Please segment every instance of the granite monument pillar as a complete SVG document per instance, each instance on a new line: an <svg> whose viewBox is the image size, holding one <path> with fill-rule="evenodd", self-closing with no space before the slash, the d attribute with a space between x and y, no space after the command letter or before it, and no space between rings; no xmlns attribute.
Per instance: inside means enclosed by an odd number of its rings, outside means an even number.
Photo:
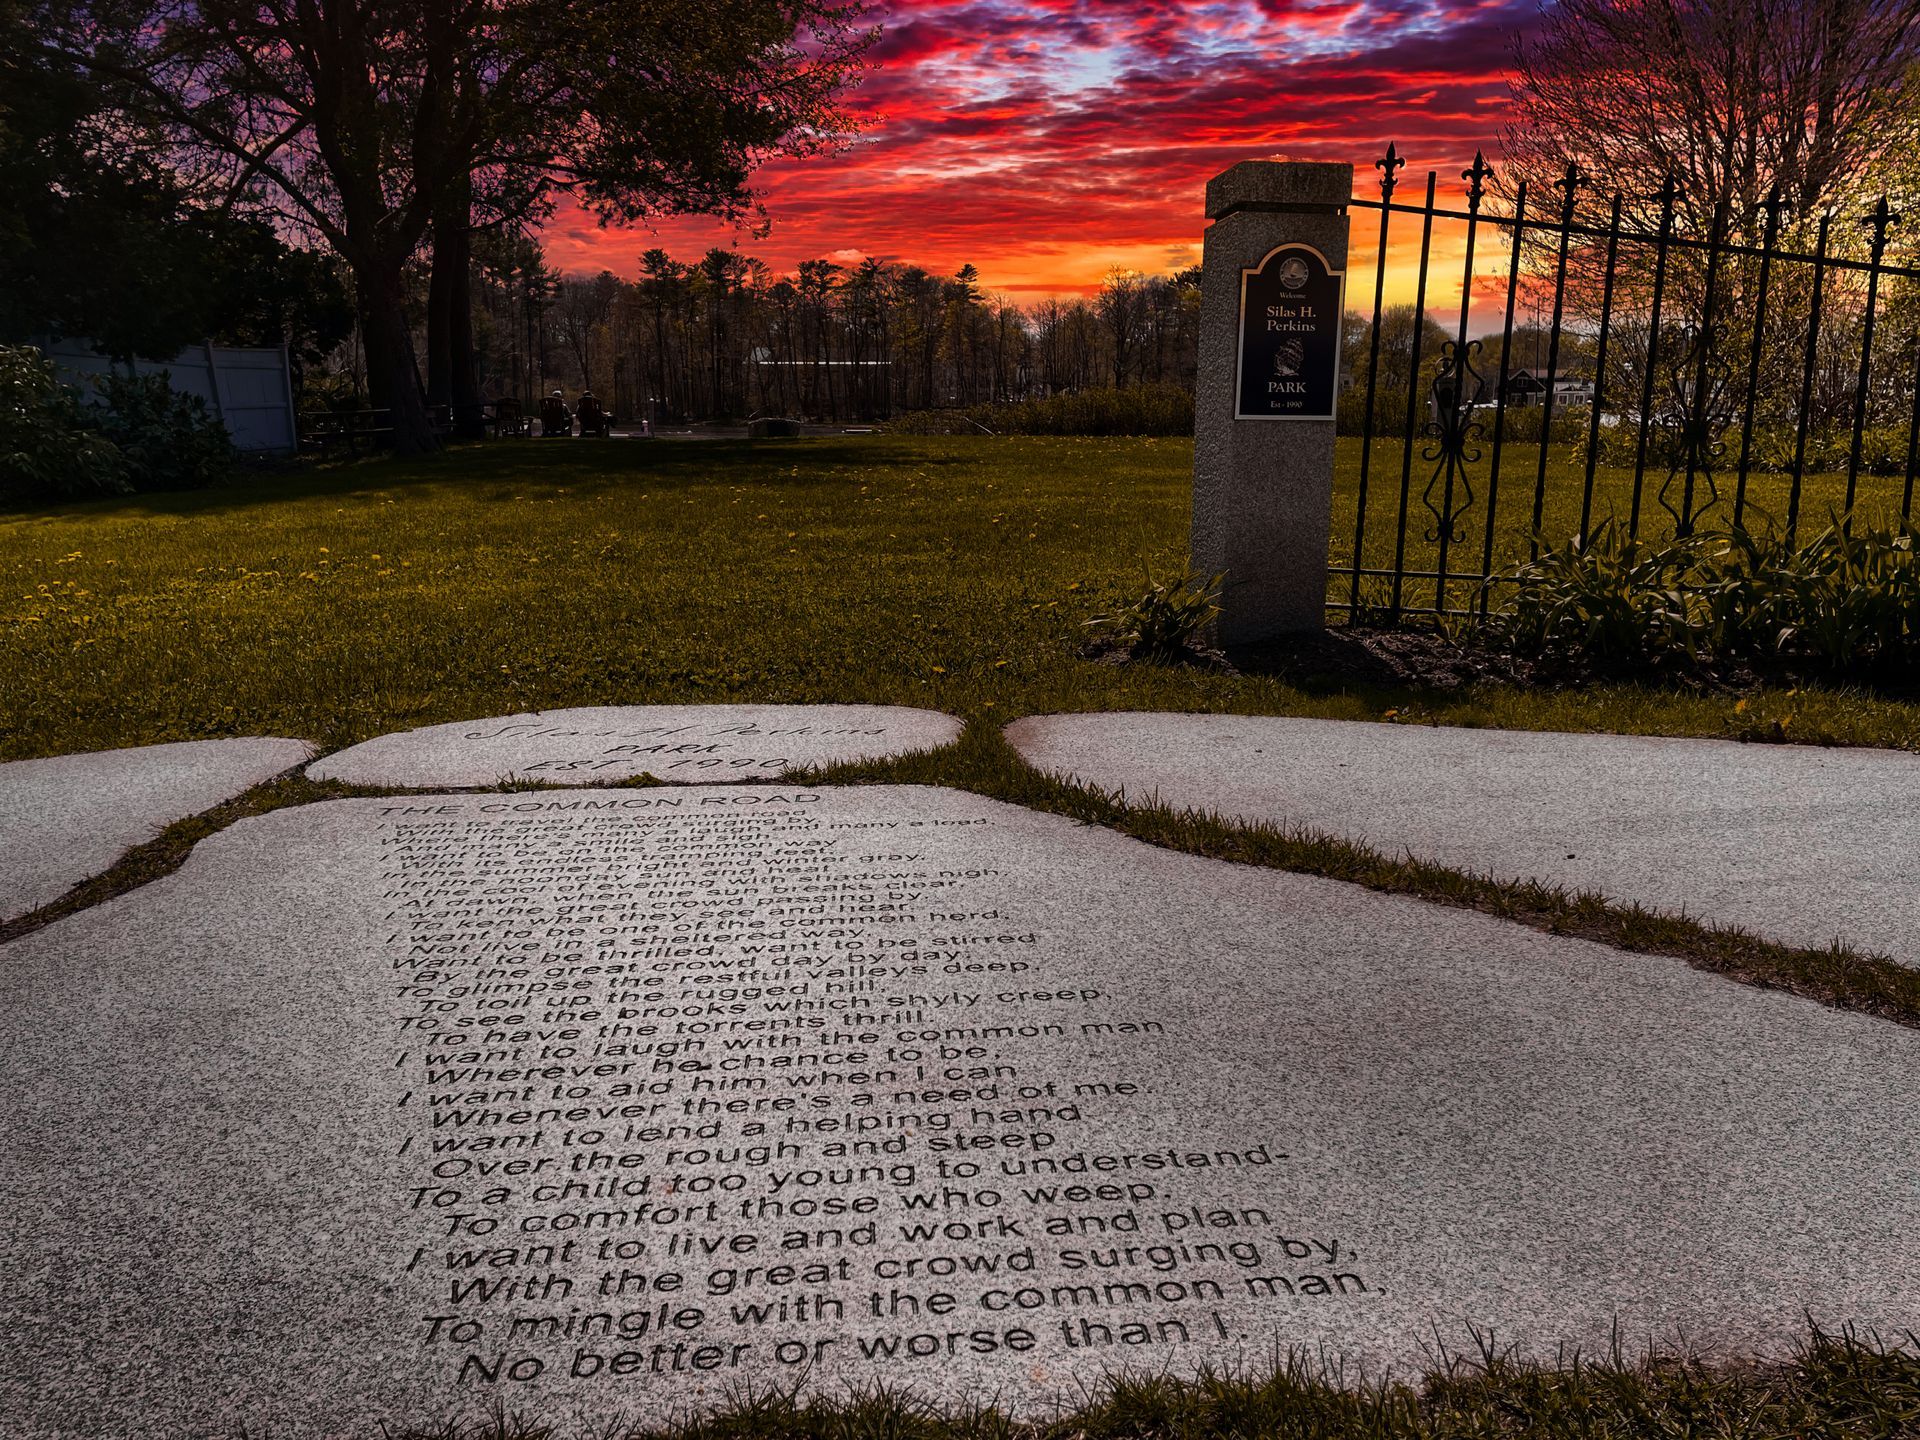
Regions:
<svg viewBox="0 0 1920 1440"><path fill-rule="evenodd" d="M1196 442L1191 550L1193 568L1201 574L1225 573L1218 639L1230 647L1324 624L1331 496L1352 167L1348 164L1250 161L1234 165L1209 181L1196 407Z"/></svg>

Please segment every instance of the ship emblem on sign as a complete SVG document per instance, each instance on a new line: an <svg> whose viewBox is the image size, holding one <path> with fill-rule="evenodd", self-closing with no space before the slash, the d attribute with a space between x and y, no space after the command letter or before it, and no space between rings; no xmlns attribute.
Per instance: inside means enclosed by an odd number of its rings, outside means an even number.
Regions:
<svg viewBox="0 0 1920 1440"><path fill-rule="evenodd" d="M1331 420L1335 416L1344 310L1344 273L1330 265L1325 254L1305 243L1291 242L1268 251L1257 264L1242 270L1234 383L1235 420Z"/></svg>

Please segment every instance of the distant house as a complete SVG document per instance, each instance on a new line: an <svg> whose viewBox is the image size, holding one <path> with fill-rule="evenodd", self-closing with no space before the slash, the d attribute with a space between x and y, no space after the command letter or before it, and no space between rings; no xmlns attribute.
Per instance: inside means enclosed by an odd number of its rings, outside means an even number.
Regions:
<svg viewBox="0 0 1920 1440"><path fill-rule="evenodd" d="M1541 405L1551 387L1555 408L1592 404L1595 388L1592 376L1587 373L1563 369L1549 374L1543 367L1539 369L1523 368L1511 372L1506 380L1505 399L1509 405Z"/></svg>

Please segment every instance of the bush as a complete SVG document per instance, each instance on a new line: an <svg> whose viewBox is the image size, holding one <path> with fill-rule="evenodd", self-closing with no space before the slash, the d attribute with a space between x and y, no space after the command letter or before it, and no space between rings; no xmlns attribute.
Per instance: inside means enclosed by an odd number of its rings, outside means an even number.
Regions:
<svg viewBox="0 0 1920 1440"><path fill-rule="evenodd" d="M58 382L53 366L33 347L0 345L0 501L11 502L33 499L62 499L128 492L133 488L126 461L116 445L96 431L76 391Z"/></svg>
<svg viewBox="0 0 1920 1440"><path fill-rule="evenodd" d="M231 441L224 424L210 415L200 397L173 391L164 375L132 376L113 374L94 381L100 400L88 407L92 422L124 455L132 488L141 491L199 488L220 479L231 468Z"/></svg>
<svg viewBox="0 0 1920 1440"><path fill-rule="evenodd" d="M0 502L58 499L204 486L226 475L232 460L226 427L209 415L199 398L172 392L164 376L131 377L114 374L93 381L97 399L84 403L78 390L59 381L54 366L32 347L0 346Z"/></svg>
<svg viewBox="0 0 1920 1440"><path fill-rule="evenodd" d="M1907 669L1920 659L1920 564L1910 527L1847 526L1837 522L1798 548L1772 536L1760 539L1736 531L1706 573L1729 651L1760 660L1806 659L1836 673Z"/></svg>
<svg viewBox="0 0 1920 1440"><path fill-rule="evenodd" d="M1590 536L1541 553L1537 559L1516 568L1484 622L1483 637L1509 653L1570 663L1583 663L1608 672L1681 661L1696 662L1709 652L1715 639L1713 608L1690 583L1703 558L1699 536L1657 547L1626 537L1608 520Z"/></svg>
<svg viewBox="0 0 1920 1440"><path fill-rule="evenodd" d="M1849 524L1837 517L1828 528L1806 542L1792 543L1775 533L1703 533L1655 545L1626 537L1609 521L1585 541L1550 550L1512 571L1507 584L1489 587L1497 597L1478 633L1480 640L1510 653L1611 672L1735 661L1813 669L1839 678L1905 674L1920 668L1920 561L1910 525Z"/></svg>
<svg viewBox="0 0 1920 1440"><path fill-rule="evenodd" d="M1011 404L966 407L962 409L910 412L892 421L887 428L896 433L922 435L982 434L1191 436L1194 428L1194 403L1192 393L1175 385L1147 385L1125 389L1097 388Z"/></svg>

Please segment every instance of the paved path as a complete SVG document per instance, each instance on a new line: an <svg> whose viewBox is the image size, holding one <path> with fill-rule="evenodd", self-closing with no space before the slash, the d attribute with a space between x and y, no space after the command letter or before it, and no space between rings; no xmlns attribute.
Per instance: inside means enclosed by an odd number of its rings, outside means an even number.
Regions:
<svg viewBox="0 0 1920 1440"><path fill-rule="evenodd" d="M1920 966L1920 756L1896 751L1740 744L1728 741L1503 731L1234 715L1112 713L1027 718L1008 727L1008 738L1031 763L1099 786L1234 818L1297 825L1468 870L1547 881L1819 948L1835 940Z"/></svg>
<svg viewBox="0 0 1920 1440"><path fill-rule="evenodd" d="M804 1376L830 1395L878 1382L933 1399L1045 1408L1116 1369L1256 1366L1290 1345L1343 1354L1375 1376L1485 1326L1538 1352L1683 1339L1723 1354L1781 1353L1816 1320L1897 1333L1920 1313L1920 1109L1911 1104L1920 1033L1634 954L1311 877L1213 862L971 795L927 788L746 786L365 797L249 818L201 844L181 871L10 944L0 1028L1 1415L7 1437L367 1434L473 1416L500 1400L584 1435L613 1414L652 1421Z"/></svg>
<svg viewBox="0 0 1920 1440"><path fill-rule="evenodd" d="M210 808L307 759L313 750L306 742L268 737L176 743L0 764L0 921L30 911L58 898L71 887L111 867L126 849L150 839L164 826Z"/></svg>

